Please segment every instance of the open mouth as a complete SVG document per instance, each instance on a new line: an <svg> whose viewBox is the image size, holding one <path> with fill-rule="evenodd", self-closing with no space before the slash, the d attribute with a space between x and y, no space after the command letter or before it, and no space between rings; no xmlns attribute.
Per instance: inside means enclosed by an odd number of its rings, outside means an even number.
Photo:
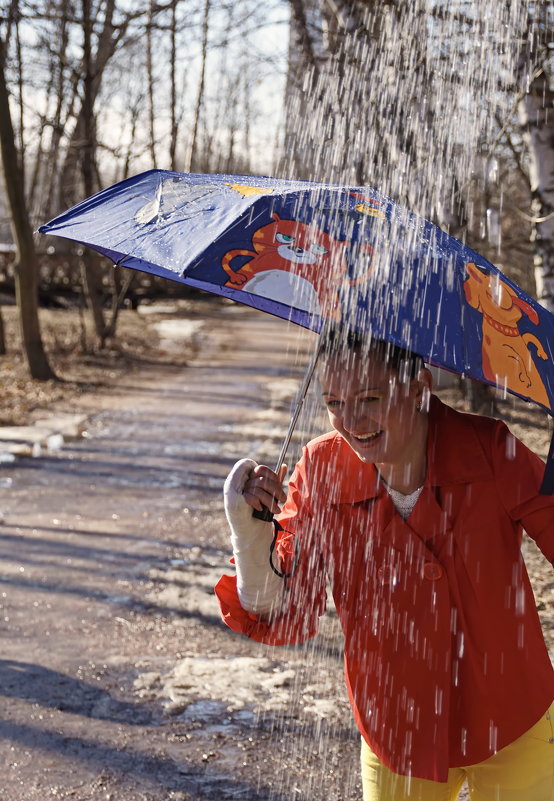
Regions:
<svg viewBox="0 0 554 801"><path fill-rule="evenodd" d="M384 432L381 430L365 434L357 434L359 435L350 434L352 440L362 447L365 447L373 444L381 437Z"/></svg>

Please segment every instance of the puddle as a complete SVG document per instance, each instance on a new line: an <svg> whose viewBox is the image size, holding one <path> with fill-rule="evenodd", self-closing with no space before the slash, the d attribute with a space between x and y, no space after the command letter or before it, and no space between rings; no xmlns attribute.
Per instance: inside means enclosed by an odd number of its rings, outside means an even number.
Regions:
<svg viewBox="0 0 554 801"><path fill-rule="evenodd" d="M204 325L203 321L197 321L182 319L162 320L153 326L160 337L163 346L181 344L185 341L190 340Z"/></svg>
<svg viewBox="0 0 554 801"><path fill-rule="evenodd" d="M46 449L51 452L59 451L63 447L65 440L63 435L59 433L56 433L49 436L46 441Z"/></svg>
<svg viewBox="0 0 554 801"><path fill-rule="evenodd" d="M222 720L226 712L226 707L224 703L216 700L205 699L190 704L179 717L183 719L189 719L200 720L203 722L209 722L212 718L219 722Z"/></svg>
<svg viewBox="0 0 554 801"><path fill-rule="evenodd" d="M117 605L126 605L130 603L132 599L131 596L125 595L115 595L109 597L105 599L109 603Z"/></svg>
<svg viewBox="0 0 554 801"><path fill-rule="evenodd" d="M162 453L167 456L188 456L196 454L217 454L222 451L223 443L211 440L184 440L181 442L171 444L163 447Z"/></svg>
<svg viewBox="0 0 554 801"><path fill-rule="evenodd" d="M215 718L219 724L230 716L233 722L253 726L262 712L286 712L293 708L300 709L307 720L340 723L348 713L347 700L338 701L336 697L336 676L319 674L315 682L313 674L308 682L307 662L295 660L284 661L262 656L240 656L222 657L215 654L206 656L188 656L178 661L169 673L145 672L136 678L134 686L140 697L148 697L162 702L165 714L210 723Z"/></svg>
<svg viewBox="0 0 554 801"><path fill-rule="evenodd" d="M233 722L240 723L244 725L254 726L257 722L258 716L254 714L251 710L244 709L234 713L232 717Z"/></svg>
<svg viewBox="0 0 554 801"><path fill-rule="evenodd" d="M139 314L143 315L156 314L175 314L180 312L180 308L176 305L165 304L152 304L150 305L140 304L137 310Z"/></svg>

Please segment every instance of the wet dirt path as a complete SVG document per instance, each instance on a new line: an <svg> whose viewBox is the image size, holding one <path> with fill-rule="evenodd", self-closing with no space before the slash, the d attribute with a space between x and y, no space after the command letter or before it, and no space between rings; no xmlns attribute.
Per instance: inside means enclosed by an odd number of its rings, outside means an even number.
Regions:
<svg viewBox="0 0 554 801"><path fill-rule="evenodd" d="M341 642L332 612L314 643L294 648L267 649L231 633L220 623L212 587L228 566L228 544L221 503L221 484L231 464L244 455L272 464L277 454L301 373L296 364L296 349L302 341L301 363L309 358L310 338L261 313L231 305L197 318L199 347L187 368L145 366L122 380L118 387L81 398L77 410L90 414L89 436L39 460L23 459L0 473L0 801L41 801L48 799L143 801L210 799L247 799L251 801L359 801L358 741L343 688ZM536 577L544 583L542 564L536 563Z"/></svg>
<svg viewBox="0 0 554 801"><path fill-rule="evenodd" d="M221 484L232 462L246 454L272 462L278 449L300 373L294 363L299 333L277 320L237 306L227 306L204 322L197 336L201 346L188 368L146 367L122 380L119 387L84 398L78 408L91 414L88 439L68 444L58 453L39 459L23 459L1 473L0 608L0 798L4 801L33 801L37 799L251 799L320 798L321 776L327 774L332 786L343 785L325 797L357 798L357 744L344 701L335 704L330 720L335 752L321 750L317 739L329 690L340 675L339 649L329 649L332 668L311 684L300 678L312 664L304 651L283 648L273 653L227 631L220 622L212 588L220 573L228 569L227 542L221 507ZM312 707L305 721L291 707L291 696L303 692L301 708ZM338 749L352 758L345 790ZM291 733L306 745L290 749ZM304 341L305 359L311 343Z"/></svg>

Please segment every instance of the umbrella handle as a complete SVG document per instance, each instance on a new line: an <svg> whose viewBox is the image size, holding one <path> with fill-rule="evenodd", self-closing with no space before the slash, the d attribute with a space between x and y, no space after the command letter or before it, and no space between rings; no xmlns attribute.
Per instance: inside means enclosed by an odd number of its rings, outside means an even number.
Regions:
<svg viewBox="0 0 554 801"><path fill-rule="evenodd" d="M322 349L323 339L320 334L316 347L306 370L303 381L297 397L296 404L289 426L287 433L283 442L279 456L274 470L278 474L280 469L284 462L285 456L291 440L294 429L296 425L313 375ZM271 522L274 518L274 514L263 504L262 510L253 510L252 516L257 519L267 522Z"/></svg>
<svg viewBox="0 0 554 801"><path fill-rule="evenodd" d="M266 522L270 522L274 520L274 515L269 509L269 508L262 504L262 510L253 510L252 517Z"/></svg>

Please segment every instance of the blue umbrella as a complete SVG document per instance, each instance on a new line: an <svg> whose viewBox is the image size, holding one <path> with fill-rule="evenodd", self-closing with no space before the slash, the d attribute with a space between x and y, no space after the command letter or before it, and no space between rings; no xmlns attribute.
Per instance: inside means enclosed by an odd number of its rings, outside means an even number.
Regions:
<svg viewBox="0 0 554 801"><path fill-rule="evenodd" d="M374 189L250 176L187 174L154 169L123 181L80 203L40 228L41 233L53 234L88 245L117 264L150 273L231 298L319 332L326 325L344 326L418 353L429 363L501 388L554 413L554 317L482 256L429 222L408 211ZM551 476L543 485L543 491L554 491L554 463Z"/></svg>

